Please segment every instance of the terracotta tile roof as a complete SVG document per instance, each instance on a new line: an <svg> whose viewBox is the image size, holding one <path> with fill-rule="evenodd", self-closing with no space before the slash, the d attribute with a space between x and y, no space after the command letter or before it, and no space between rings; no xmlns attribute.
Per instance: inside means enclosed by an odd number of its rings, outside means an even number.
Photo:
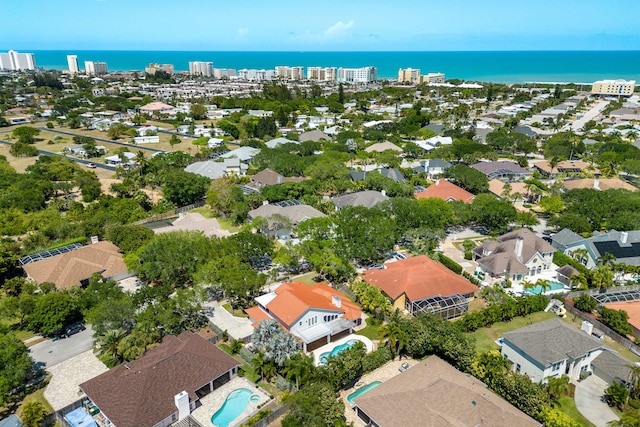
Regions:
<svg viewBox="0 0 640 427"><path fill-rule="evenodd" d="M380 427L403 426L428 426L432 427L457 426L476 426L483 425L497 427L534 427L540 424L488 389L486 385L474 377L463 373L436 356L431 356L401 374L399 374L363 395L355 399L356 406L365 413Z"/></svg>
<svg viewBox="0 0 640 427"><path fill-rule="evenodd" d="M308 285L300 282L283 283L274 291L277 295L266 307L269 311L273 315L289 328L292 325L306 312L310 309L321 309L344 313L342 317L351 320L355 320L361 317L361 311L357 305L352 302L344 295L328 286L326 283L320 283L313 285ZM333 296L340 298L340 308L333 304Z"/></svg>
<svg viewBox="0 0 640 427"><path fill-rule="evenodd" d="M190 401L198 400L195 391L239 365L237 361L203 338L192 332L184 332L178 336L166 336L160 345L150 350L138 360L120 365L80 385L80 387L87 395L117 427L151 427L177 411L174 401L174 396L182 391L188 391Z"/></svg>
<svg viewBox="0 0 640 427"><path fill-rule="evenodd" d="M176 107L160 102L152 102L140 107L140 111L147 111L151 112L169 110L174 110L175 108Z"/></svg>
<svg viewBox="0 0 640 427"><path fill-rule="evenodd" d="M264 320L274 319L272 317L258 306L254 306L248 308L244 310L245 312L253 322L254 328L260 322Z"/></svg>
<svg viewBox="0 0 640 427"><path fill-rule="evenodd" d="M420 255L391 263L385 264L386 268L382 270L373 269L365 271L362 277L367 283L379 287L386 295L395 300L404 293L412 301L418 300L434 296L449 296L455 294L465 295L476 291L479 289L460 276L454 273L443 265L424 255Z"/></svg>
<svg viewBox="0 0 640 427"><path fill-rule="evenodd" d="M57 288L68 288L81 285L81 280L89 279L96 272L107 278L128 271L119 248L111 242L105 241L100 242L79 248L75 250L28 264L23 267L29 277L38 283L49 282L54 283Z"/></svg>
<svg viewBox="0 0 640 427"><path fill-rule="evenodd" d="M471 203L475 196L471 193L456 185L444 179L438 179L424 191L415 194L415 198L438 198L447 201L462 201L466 203Z"/></svg>

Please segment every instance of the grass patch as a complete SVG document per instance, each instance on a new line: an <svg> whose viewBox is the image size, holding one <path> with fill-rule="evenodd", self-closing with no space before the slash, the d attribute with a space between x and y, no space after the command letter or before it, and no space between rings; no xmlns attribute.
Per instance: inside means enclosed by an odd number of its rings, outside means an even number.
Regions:
<svg viewBox="0 0 640 427"><path fill-rule="evenodd" d="M364 336L372 340L379 340L380 338L378 331L379 327L381 326L381 322L376 320L369 317L365 321L367 326L360 330L355 332L356 334Z"/></svg>
<svg viewBox="0 0 640 427"><path fill-rule="evenodd" d="M42 388L26 396L21 403L17 413L19 417L22 413L22 409L27 403L32 402L39 402L48 413L53 413L54 411L52 407L46 399L44 395L45 388Z"/></svg>
<svg viewBox="0 0 640 427"><path fill-rule="evenodd" d="M313 285L317 283L319 283L315 280L318 276L317 273L313 272L304 275L298 276L294 278L292 278L292 281L306 283L304 284Z"/></svg>
<svg viewBox="0 0 640 427"><path fill-rule="evenodd" d="M220 348L224 351L229 355L233 355L232 350L231 352L231 347L228 345L223 343L219 343L218 346Z"/></svg>
<svg viewBox="0 0 640 427"><path fill-rule="evenodd" d="M232 310L231 305L230 303L226 303L221 306L225 309L230 313L233 314Z"/></svg>
<svg viewBox="0 0 640 427"><path fill-rule="evenodd" d="M571 418L582 426L587 427L596 427L592 423L587 420L579 411L576 406L573 398L568 396L563 396L558 399L559 404L561 405L557 408L561 411L571 417Z"/></svg>
<svg viewBox="0 0 640 427"><path fill-rule="evenodd" d="M266 392L270 395L276 397L280 395L281 391L273 384L262 381L257 384Z"/></svg>
<svg viewBox="0 0 640 427"><path fill-rule="evenodd" d="M197 213L201 214L204 217L209 219L214 217L214 214L212 210L207 206L203 206L195 209L193 209L189 212Z"/></svg>
<svg viewBox="0 0 640 427"><path fill-rule="evenodd" d="M550 312L539 312L523 317L517 317L508 322L498 322L489 327L481 328L474 332L467 334L475 339L477 352L486 352L490 350L498 349L499 347L495 342L498 338L502 337L504 333L535 323L555 317L556 315Z"/></svg>
<svg viewBox="0 0 640 427"><path fill-rule="evenodd" d="M235 226L231 223L229 219L223 218L218 217L217 220L221 228L230 232L233 233L239 232L242 228L238 226Z"/></svg>

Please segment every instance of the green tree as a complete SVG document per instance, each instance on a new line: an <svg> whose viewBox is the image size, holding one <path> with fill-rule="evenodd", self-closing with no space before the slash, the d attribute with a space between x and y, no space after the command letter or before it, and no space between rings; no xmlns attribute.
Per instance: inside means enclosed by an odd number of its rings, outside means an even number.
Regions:
<svg viewBox="0 0 640 427"><path fill-rule="evenodd" d="M35 141L35 137L40 134L40 130L29 126L20 126L16 128L12 131L13 138L17 138L18 143L27 144L33 144Z"/></svg>
<svg viewBox="0 0 640 427"><path fill-rule="evenodd" d="M185 206L201 200L205 197L210 182L209 178L190 173L180 170L175 170L165 175L163 190L165 199L177 206Z"/></svg>
<svg viewBox="0 0 640 427"><path fill-rule="evenodd" d="M594 311L597 307L597 300L588 294L584 293L578 297L574 301L574 306L578 309L585 312L590 313Z"/></svg>
<svg viewBox="0 0 640 427"><path fill-rule="evenodd" d="M133 225L116 225L106 229L105 237L121 249L126 253L133 252L147 243L153 238L154 232L148 227Z"/></svg>
<svg viewBox="0 0 640 427"><path fill-rule="evenodd" d="M613 285L614 274L610 266L606 265L599 265L591 270L591 282L594 288L605 289Z"/></svg>
<svg viewBox="0 0 640 427"><path fill-rule="evenodd" d="M551 399L557 401L559 400L560 396L565 395L569 392L570 388L569 376L563 375L560 377L548 378L547 388Z"/></svg>
<svg viewBox="0 0 640 427"><path fill-rule="evenodd" d="M77 300L68 292L61 291L59 292L53 292L37 297L33 312L28 317L28 322L31 329L37 332L44 333L52 333L81 318Z"/></svg>
<svg viewBox="0 0 640 427"><path fill-rule="evenodd" d="M610 309L603 306L599 308L600 317L604 323L616 332L622 335L630 335L633 333L633 329L628 322L628 316L627 312L623 310Z"/></svg>
<svg viewBox="0 0 640 427"><path fill-rule="evenodd" d="M315 370L313 359L313 357L305 355L303 352L294 356L285 362L285 367L284 371L285 377L288 381L295 380L296 389L299 389L301 384L305 384L313 375Z"/></svg>
<svg viewBox="0 0 640 427"><path fill-rule="evenodd" d="M479 194L472 203L472 210L475 221L479 224L493 230L502 231L512 222L516 220L517 214L515 207L508 202L499 200L494 196L490 194Z"/></svg>
<svg viewBox="0 0 640 427"><path fill-rule="evenodd" d="M623 384L617 382L613 382L605 391L605 393L612 404L616 406L620 409L627 403L629 396L629 391L627 387Z"/></svg>
<svg viewBox="0 0 640 427"><path fill-rule="evenodd" d="M169 144L170 144L172 151L174 148L174 146L182 142L180 138L177 135L173 134L172 134L169 140Z"/></svg>
<svg viewBox="0 0 640 427"><path fill-rule="evenodd" d="M456 164L445 171L444 176L471 193L476 194L484 192L488 190L488 180L485 174L477 170L462 164Z"/></svg>
<svg viewBox="0 0 640 427"><path fill-rule="evenodd" d="M33 370L33 362L25 345L13 335L9 334L0 335L0 404L5 405L11 400L9 392L20 385L24 384Z"/></svg>
<svg viewBox="0 0 640 427"><path fill-rule="evenodd" d="M37 401L32 401L25 404L22 409L21 418L25 427L40 427L42 424L47 414L47 412L41 403Z"/></svg>
<svg viewBox="0 0 640 427"><path fill-rule="evenodd" d="M298 392L292 394L285 400L289 407L289 412L282 421L282 427L297 427L301 426L310 427L337 427L346 426L344 419L344 404L342 400L337 398L337 394L334 392L329 384L322 382L318 382L309 385Z"/></svg>
<svg viewBox="0 0 640 427"><path fill-rule="evenodd" d="M195 120L203 120L207 118L207 110L205 106L201 104L195 103L191 105L190 109L190 113L191 117Z"/></svg>
<svg viewBox="0 0 640 427"><path fill-rule="evenodd" d="M107 138L112 140L116 140L123 136L123 135L127 135L130 129L129 127L121 123L115 123L111 125L107 131Z"/></svg>

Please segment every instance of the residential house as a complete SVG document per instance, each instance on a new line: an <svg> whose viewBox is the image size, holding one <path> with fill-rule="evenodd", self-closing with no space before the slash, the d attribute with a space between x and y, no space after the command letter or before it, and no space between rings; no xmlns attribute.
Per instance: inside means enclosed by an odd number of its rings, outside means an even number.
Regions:
<svg viewBox="0 0 640 427"><path fill-rule="evenodd" d="M553 260L553 253L557 250L544 240L538 237L528 229L519 229L500 236L495 240L486 240L472 251L473 255L481 270L495 278L499 277L515 281L527 279L550 270Z"/></svg>
<svg viewBox="0 0 640 427"><path fill-rule="evenodd" d="M232 157L238 158L242 162L246 163L250 163L253 159L260 151L260 149L248 146L244 146L230 151L222 155L219 157L226 158L234 158Z"/></svg>
<svg viewBox="0 0 640 427"><path fill-rule="evenodd" d="M125 264L121 250L115 245L108 241L99 241L99 242L23 265L28 278L36 283L50 282L55 284L57 289L66 289L76 286L87 286L94 274L100 274L104 279L121 280L132 275Z"/></svg>
<svg viewBox="0 0 640 427"><path fill-rule="evenodd" d="M175 114L175 107L161 102L152 102L140 107L139 110L142 113L147 113L153 115L164 114L171 115Z"/></svg>
<svg viewBox="0 0 640 427"><path fill-rule="evenodd" d="M368 269L361 276L364 281L379 288L385 295L391 299L394 309L406 310L410 314L432 313L447 319L455 318L464 315L468 310L469 302L478 288L443 265L424 255L420 255L384 264L385 269Z"/></svg>
<svg viewBox="0 0 640 427"><path fill-rule="evenodd" d="M442 136L437 135L437 136L432 137L427 139L426 142L427 143L432 146L437 147L435 146L450 145L454 142L453 141L452 137Z"/></svg>
<svg viewBox="0 0 640 427"><path fill-rule="evenodd" d="M582 238L581 235L578 241L576 237L567 240L564 251L565 254L578 257L578 261L590 269L598 265L603 257L607 254L614 256L613 263L622 263L630 265L640 266L640 230L624 231L611 230L605 233L594 232L593 236L588 238ZM559 232L567 235L571 232L563 232ZM552 241L557 238L552 235Z"/></svg>
<svg viewBox="0 0 640 427"><path fill-rule="evenodd" d="M567 190L578 189L585 189L592 188L598 190L605 191L611 189L624 189L633 192L638 191L638 188L618 178L604 178L596 177L593 178L567 179L563 181L564 188Z"/></svg>
<svg viewBox="0 0 640 427"><path fill-rule="evenodd" d="M136 154L132 152L125 151L120 153L116 155L109 156L104 158L106 164L116 166L131 166L136 164L135 159Z"/></svg>
<svg viewBox="0 0 640 427"><path fill-rule="evenodd" d="M545 176L549 178L556 178L559 174L574 175L579 174L583 172L587 172L592 174L599 175L600 171L589 163L580 160L562 161L557 163L552 170L551 166L547 160L537 162L533 163L533 167Z"/></svg>
<svg viewBox="0 0 640 427"><path fill-rule="evenodd" d="M608 384L615 382L622 384L628 384L631 377L631 370L634 365L631 361L621 356L616 351L606 348L592 361L591 365L594 375L603 380ZM636 361L635 366L639 365Z"/></svg>
<svg viewBox="0 0 640 427"><path fill-rule="evenodd" d="M507 184L511 186L509 194L509 199L506 201L514 202L518 200L522 200L524 195L528 194L527 184L523 182L511 182ZM488 182L489 186L488 190L497 197L504 200L504 188L506 184L505 182L498 179L493 179Z"/></svg>
<svg viewBox="0 0 640 427"><path fill-rule="evenodd" d="M414 196L419 199L424 198L438 198L448 202L457 201L461 201L465 203L471 203L475 197L475 195L452 183L444 179L438 179L423 191L416 193Z"/></svg>
<svg viewBox="0 0 640 427"><path fill-rule="evenodd" d="M584 331L579 330L558 318L553 318L548 320L530 325L505 333L501 351L502 355L511 363L512 368L515 372L529 376L533 382L545 382L548 377L558 378L566 374L571 380L578 380L583 372L592 372L591 362L603 352L605 348L601 342Z"/></svg>
<svg viewBox="0 0 640 427"><path fill-rule="evenodd" d="M569 247L577 242L584 240L584 237L566 228L565 228L560 231L550 236L551 244L553 247L562 252L566 252Z"/></svg>
<svg viewBox="0 0 640 427"><path fill-rule="evenodd" d="M177 336L166 336L160 345L149 350L137 360L122 364L80 385L81 389L87 396L101 411L114 427L165 427L188 417L192 410L199 406L199 398L211 393L237 375L240 363L207 340L192 332L186 331Z"/></svg>
<svg viewBox="0 0 640 427"><path fill-rule="evenodd" d="M289 182L300 182L306 179L305 177L286 177L268 168L257 173L250 178L250 182L245 185L247 186L259 190L270 185L275 185L284 183Z"/></svg>
<svg viewBox="0 0 640 427"><path fill-rule="evenodd" d="M406 180L403 174L398 169L394 168L382 168L379 172L384 176L396 182L405 182Z"/></svg>
<svg viewBox="0 0 640 427"><path fill-rule="evenodd" d="M486 384L472 376L459 371L437 356L431 356L358 397L354 401L354 409L357 415L365 425L379 427L412 426L453 426L536 427L542 425L487 388Z"/></svg>
<svg viewBox="0 0 640 427"><path fill-rule="evenodd" d="M299 141L296 141L281 137L279 137L266 142L265 146L269 148L275 148L281 145L286 144L299 144Z"/></svg>
<svg viewBox="0 0 640 427"><path fill-rule="evenodd" d="M276 237L287 236L291 234L293 228L298 224L307 219L327 216L311 206L303 204L301 202L293 200L289 200L270 204L266 203L259 207L248 212L248 219L252 221L259 216L267 219L271 218L275 215L279 215L285 218L290 224L279 224L277 229L271 230Z"/></svg>
<svg viewBox="0 0 640 427"><path fill-rule="evenodd" d="M518 165L517 163L509 161L482 161L470 166L473 168L485 174L489 180L496 178L501 179L525 179L532 175L530 171Z"/></svg>
<svg viewBox="0 0 640 427"><path fill-rule="evenodd" d="M414 169L414 172L419 173L424 172L427 176L428 179L433 180L438 176L442 175L452 164L442 159L435 158L433 159L427 159L420 162L420 166Z"/></svg>
<svg viewBox="0 0 640 427"><path fill-rule="evenodd" d="M323 140L326 141L332 141L331 137L318 129L314 130L310 131L300 134L298 138L300 142L310 141L319 142Z"/></svg>
<svg viewBox="0 0 640 427"><path fill-rule="evenodd" d="M358 306L339 292L333 289L325 283L310 285L300 282L288 282L279 286L273 291L255 298L257 305L245 310L252 321L256 323L268 319L276 320L282 327L300 339L305 351L311 351L315 349L352 333L354 327L360 325L362 321L362 313Z"/></svg>
<svg viewBox="0 0 640 427"><path fill-rule="evenodd" d="M234 157L235 158L227 158L222 161L216 161L212 160L197 162L188 165L184 170L188 172L207 177L211 179L216 179L231 175L244 176L249 167L239 159Z"/></svg>
<svg viewBox="0 0 640 427"><path fill-rule="evenodd" d="M372 208L379 203L390 199L384 191L380 192L371 190L367 190L334 197L332 201L337 210L341 209L348 206L363 206L368 208Z"/></svg>

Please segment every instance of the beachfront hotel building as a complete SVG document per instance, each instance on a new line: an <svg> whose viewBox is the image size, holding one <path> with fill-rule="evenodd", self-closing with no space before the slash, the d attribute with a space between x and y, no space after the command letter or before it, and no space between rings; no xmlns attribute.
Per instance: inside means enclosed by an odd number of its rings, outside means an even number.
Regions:
<svg viewBox="0 0 640 427"><path fill-rule="evenodd" d="M286 66L275 66L275 74L277 78L281 78L287 80L300 80L304 79L304 70L302 66L296 66L292 67Z"/></svg>
<svg viewBox="0 0 640 427"><path fill-rule="evenodd" d="M337 67L307 67L307 80L324 81L336 81L337 77Z"/></svg>
<svg viewBox="0 0 640 427"><path fill-rule="evenodd" d="M79 71L79 69L77 55L67 55L68 68L69 74L73 75L77 75Z"/></svg>
<svg viewBox="0 0 640 427"><path fill-rule="evenodd" d="M368 67L354 68L343 68L341 67L337 69L337 82L354 83L369 83L373 82L377 80L377 71L376 67L372 66L366 66Z"/></svg>
<svg viewBox="0 0 640 427"><path fill-rule="evenodd" d="M617 80L602 80L594 82L591 91L592 95L611 96L630 96L633 94L635 87L635 80L626 81L626 80L619 79Z"/></svg>
<svg viewBox="0 0 640 427"><path fill-rule="evenodd" d="M219 79L227 79L232 77L236 77L237 73L235 69L227 68L214 68L213 70L213 74L214 78Z"/></svg>
<svg viewBox="0 0 640 427"><path fill-rule="evenodd" d="M398 82L402 82L418 84L426 83L427 84L433 83L434 84L445 83L445 75L442 73L429 73L425 75L420 74L420 69L407 68L405 69L400 68L398 75Z"/></svg>
<svg viewBox="0 0 640 427"><path fill-rule="evenodd" d="M169 74L173 74L174 72L174 68L173 64L164 64L150 63L146 68L145 66L145 71L147 74L154 75L157 73L155 72L161 71L165 72Z"/></svg>
<svg viewBox="0 0 640 427"><path fill-rule="evenodd" d="M275 76L275 70L255 69L242 69L238 71L238 78L242 80L255 81L272 80Z"/></svg>
<svg viewBox="0 0 640 427"><path fill-rule="evenodd" d="M189 74L192 76L213 77L213 63L211 62L194 61L189 63Z"/></svg>
<svg viewBox="0 0 640 427"><path fill-rule="evenodd" d="M85 72L87 75L98 76L103 75L108 73L107 63L105 62L89 61L85 61Z"/></svg>
<svg viewBox="0 0 640 427"><path fill-rule="evenodd" d="M20 53L16 51L10 50L6 53L0 53L0 71L33 71L36 67L34 53Z"/></svg>

